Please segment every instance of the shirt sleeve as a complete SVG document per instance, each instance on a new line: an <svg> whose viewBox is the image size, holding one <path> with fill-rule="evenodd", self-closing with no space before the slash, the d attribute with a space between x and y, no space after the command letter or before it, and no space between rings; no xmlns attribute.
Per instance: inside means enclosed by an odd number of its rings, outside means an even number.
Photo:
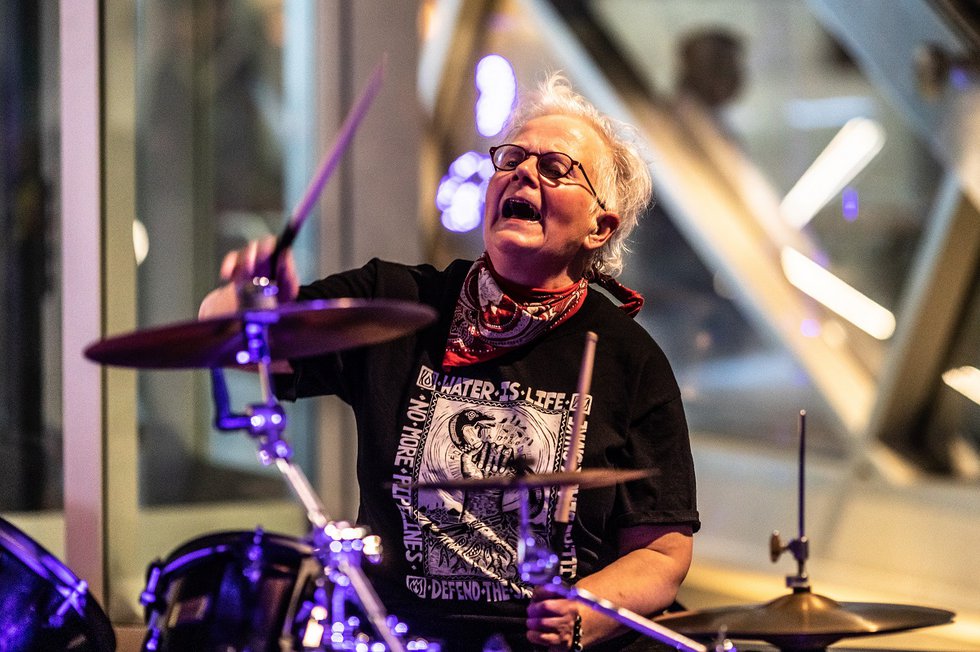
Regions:
<svg viewBox="0 0 980 652"><path fill-rule="evenodd" d="M349 402L348 386L344 378L344 371L348 363L341 351L322 355L291 360L292 374L277 374L274 378L274 386L277 397L284 400L293 400L311 396L336 395ZM301 287L297 296L297 301L307 301L345 297L356 298L375 298L380 260L373 259L360 268L335 274Z"/></svg>
<svg viewBox="0 0 980 652"><path fill-rule="evenodd" d="M688 524L695 532L701 527L696 504L696 489L694 467L687 423L679 390L672 371L663 353L657 348L644 366L637 385L634 401L634 413L627 435L623 464L625 468L654 469L654 474L649 478L618 486L615 525L620 528L641 525L665 525Z"/></svg>

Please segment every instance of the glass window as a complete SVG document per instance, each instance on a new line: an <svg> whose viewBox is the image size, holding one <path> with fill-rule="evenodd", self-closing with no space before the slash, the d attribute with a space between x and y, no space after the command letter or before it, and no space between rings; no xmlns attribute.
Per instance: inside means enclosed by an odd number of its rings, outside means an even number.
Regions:
<svg viewBox="0 0 980 652"><path fill-rule="evenodd" d="M941 167L898 111L815 19L804 2L768 3L750 1L737 3L704 2L694 11L689 3L592 3L597 14L656 92L683 111L695 104L714 124L715 129L751 162L757 185L779 202L780 217L797 229L812 264L828 271L839 287L832 292L853 291L883 316L891 328L871 336L839 312L829 311L812 298L814 319L804 321L805 337L832 341L873 381L882 372L915 252L939 184ZM810 440L816 448L841 454L854 436L823 397L806 365L733 299L726 276L673 231L679 215L667 215L641 229L635 258L649 259L636 283L654 299L650 328L661 337L685 387L691 425L698 431L789 444L795 441L796 411L807 408ZM732 161L715 160L722 174L743 174ZM766 314L761 323L778 324L783 315ZM755 229L768 228L761 215Z"/></svg>
<svg viewBox="0 0 980 652"><path fill-rule="evenodd" d="M907 451L933 473L947 474L969 480L980 480L980 267L975 273L967 304L952 340L948 358L942 367L943 373L937 380L933 399L924 414L922 427L916 429L914 437L890 441L896 446Z"/></svg>
<svg viewBox="0 0 980 652"><path fill-rule="evenodd" d="M315 124L311 118L290 123L286 116L314 116L316 80L311 71L315 2L180 0L111 5L106 12L108 161L107 166L107 249L127 255L109 254L107 300L111 324L131 320L130 326L110 328L109 337L121 331L164 329L195 321L202 298L219 283L219 265L224 254L250 240L279 233L312 168L309 153L315 149ZM298 537L306 532L304 514L275 465L265 466L258 459L258 444L245 431L221 432L214 427L215 410L210 373L204 369L161 370L137 368L133 385L126 374L110 368L107 395L116 408L108 418L108 565L112 570L108 610L115 622L134 623L141 618L140 597L149 563L210 532L264 530ZM316 430L312 427L316 404L285 405L294 460L315 483ZM239 414L264 399L257 374L226 369L231 411ZM301 270L315 236L314 225L294 244ZM132 226L132 259L127 243L112 244L112 237ZM284 82L291 72L305 80L300 90ZM291 147L295 139L312 145Z"/></svg>
<svg viewBox="0 0 980 652"><path fill-rule="evenodd" d="M246 1L218 3L186 1L170 3L144 3L137 24L137 230L144 235L145 250L138 252L138 323L143 328L195 319L200 299L218 283L218 269L223 255L253 239L278 233L285 223L286 168L307 169L285 145L285 115L289 107L283 84L285 8L279 3ZM257 463L255 445L244 433L212 432L213 411L208 374L201 372L140 372L139 389L140 492L143 505L221 501L239 498L284 497L289 493L276 471ZM262 400L257 379L251 374L231 371L225 374L231 393L233 411ZM297 432L308 415L308 405L289 410ZM291 42L309 40L309 33L290 34ZM299 443L303 464L310 458L307 445Z"/></svg>
<svg viewBox="0 0 980 652"><path fill-rule="evenodd" d="M58 208L59 187L57 3L5 3L0 11L0 41L4 44L0 64L0 94L3 98L0 135L0 203L3 207L0 263L5 281L0 292L5 317L0 325L0 343L7 363L0 384L0 444L5 452L0 463L0 513L61 510L62 500L61 367L61 331ZM57 536L48 545L59 550L62 544Z"/></svg>
<svg viewBox="0 0 980 652"><path fill-rule="evenodd" d="M498 3L483 23L487 29L467 61L448 68L443 91L457 102L439 127L443 182L454 175L451 166L469 151L483 152L497 141L480 133L474 118L481 93L475 72L482 57L495 53L512 62L519 89L533 86L547 71L564 70L578 89L610 113L622 109L610 90L646 96L650 104L679 120L690 149L686 155L701 160L747 210L740 231L762 243L776 275L804 314L788 343L785 324L790 316L770 309L766 299L744 297L746 290L766 293L739 276L752 269L719 261L710 225L693 238L688 217L660 198L635 233L623 280L647 297L639 319L667 351L681 384L692 429L699 436L735 437L744 442L792 448L797 442L798 411L807 410L811 447L826 454L844 456L866 433L909 291L919 281L912 275L945 171L905 114L824 28L804 1L772 3L761 0L692 2L679 0L652 3L619 0L567 7L559 3L540 3L532 13L518 10L516 3ZM434 256L441 260L478 255L481 245L480 228L456 229L449 226L433 230ZM851 376L830 377L814 351L832 352ZM832 286L829 298L797 277L797 264ZM445 182L434 195L432 221L446 223ZM862 313L876 316L870 324L834 300L846 295L858 297ZM853 382L866 389L864 396L828 395L828 385L847 386ZM658 166L670 167L669 155L658 150ZM803 254L784 250L787 239ZM720 216L700 216L706 225ZM952 435L946 421L944 439Z"/></svg>

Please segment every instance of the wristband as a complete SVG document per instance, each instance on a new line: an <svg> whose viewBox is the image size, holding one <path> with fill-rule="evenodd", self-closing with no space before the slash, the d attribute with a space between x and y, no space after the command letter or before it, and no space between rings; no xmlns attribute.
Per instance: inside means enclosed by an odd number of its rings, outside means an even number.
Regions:
<svg viewBox="0 0 980 652"><path fill-rule="evenodd" d="M577 615L574 623L573 634L570 650L572 652L582 652L583 648L582 643L582 619L581 615Z"/></svg>

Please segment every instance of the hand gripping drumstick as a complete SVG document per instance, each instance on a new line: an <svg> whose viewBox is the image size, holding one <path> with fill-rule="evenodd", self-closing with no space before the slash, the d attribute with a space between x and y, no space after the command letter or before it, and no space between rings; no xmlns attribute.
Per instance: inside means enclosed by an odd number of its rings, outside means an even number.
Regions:
<svg viewBox="0 0 980 652"><path fill-rule="evenodd" d="M348 113L331 147L321 161L316 174L310 183L304 195L292 211L290 219L279 236L270 259L270 279L275 279L280 256L293 242L300 229L316 203L327 181L331 177L382 85L387 57L385 53L374 69L366 87Z"/></svg>

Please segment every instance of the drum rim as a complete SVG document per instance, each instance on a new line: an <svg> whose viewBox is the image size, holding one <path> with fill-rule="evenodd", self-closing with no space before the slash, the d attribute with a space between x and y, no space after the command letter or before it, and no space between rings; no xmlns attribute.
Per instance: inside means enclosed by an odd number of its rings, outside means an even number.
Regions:
<svg viewBox="0 0 980 652"><path fill-rule="evenodd" d="M261 546L276 545L298 555L300 560L313 555L313 547L304 539L277 532L267 531L258 526L252 530L224 530L207 533L186 541L170 551L166 557L158 559L155 565L160 569L161 579L168 577L179 570L207 558L225 553L230 550L252 545L256 534L262 532Z"/></svg>
<svg viewBox="0 0 980 652"><path fill-rule="evenodd" d="M224 530L206 533L186 541L173 548L164 559L164 566L169 567L173 561L186 556L195 551L206 549L213 549L217 552L221 552L229 547L244 542L248 544L252 543L256 534L261 532L261 543L279 544L301 554L307 555L312 554L313 548L306 539L264 529L258 527L252 530Z"/></svg>
<svg viewBox="0 0 980 652"><path fill-rule="evenodd" d="M0 517L0 545L43 580L49 582L62 598L67 597L63 589L78 590L82 593L80 605L72 604L72 609L80 618L88 630L94 644L105 650L115 650L116 646L115 636L110 619L82 580L65 564L50 552L42 545L6 519Z"/></svg>

